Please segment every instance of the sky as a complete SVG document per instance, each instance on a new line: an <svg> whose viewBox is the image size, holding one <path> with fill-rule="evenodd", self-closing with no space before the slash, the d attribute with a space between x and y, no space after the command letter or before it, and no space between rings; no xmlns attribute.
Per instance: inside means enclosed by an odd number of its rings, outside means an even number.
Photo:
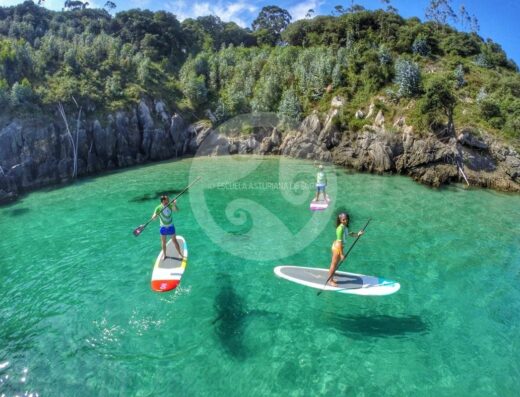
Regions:
<svg viewBox="0 0 520 397"><path fill-rule="evenodd" d="M305 17L309 9L313 9L316 15L330 15L336 5L341 5L346 8L350 5L352 0L303 0L299 1L291 0L263 0L259 1L251 0L166 0L162 1L154 0L112 0L117 6L114 12L135 8L148 9L153 11L165 10L174 14L181 20L211 14L219 16L224 22L232 21L243 27L249 27L260 11L263 6L275 4L289 11L294 21ZM452 8L457 12L463 3L469 13L476 16L480 25L479 34L485 39L490 38L501 45L508 57L513 59L520 67L520 30L518 26L520 19L520 0L451 0ZM391 5L398 9L399 14L406 18L415 16L425 21L424 13L429 1L425 0L390 0ZM357 0L353 2L369 9L385 8L381 0ZM55 10L61 10L65 0L45 0L44 7ZM0 0L0 6L9 6L24 2L19 0ZM88 0L91 7L99 8L105 4L106 0Z"/></svg>

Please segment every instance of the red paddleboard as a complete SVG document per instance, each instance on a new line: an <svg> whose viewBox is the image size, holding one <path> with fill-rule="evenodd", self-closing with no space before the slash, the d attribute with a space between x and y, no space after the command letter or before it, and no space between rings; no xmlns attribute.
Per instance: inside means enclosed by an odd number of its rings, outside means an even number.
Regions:
<svg viewBox="0 0 520 397"><path fill-rule="evenodd" d="M177 236L177 240L184 257L182 260L170 238L166 246L167 254L166 258L163 258L163 252L161 250L156 260L153 270L151 281L151 289L158 292L165 292L175 289L179 284L187 264L188 252L186 241L182 236Z"/></svg>

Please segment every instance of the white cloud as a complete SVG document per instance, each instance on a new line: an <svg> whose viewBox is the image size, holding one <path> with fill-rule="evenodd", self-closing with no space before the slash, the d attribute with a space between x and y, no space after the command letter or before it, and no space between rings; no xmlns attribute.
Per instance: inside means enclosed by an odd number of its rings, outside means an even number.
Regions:
<svg viewBox="0 0 520 397"><path fill-rule="evenodd" d="M227 22L232 21L243 27L248 25L247 20L254 16L258 9L259 8L241 0L229 3L221 1L213 2L197 1L188 4L186 0L179 1L170 1L165 3L164 5L167 10L175 14L181 21L187 18L196 18L200 16L212 15L216 15L223 21Z"/></svg>
<svg viewBox="0 0 520 397"><path fill-rule="evenodd" d="M307 0L289 8L288 10L292 17L292 22L300 19L304 19L309 10L312 9L315 11L314 15L319 15L319 7L325 3L325 1L315 0Z"/></svg>
<svg viewBox="0 0 520 397"><path fill-rule="evenodd" d="M149 8L149 6L151 2L150 0L131 0L130 3L131 3L131 7L128 8L138 8L145 9Z"/></svg>
<svg viewBox="0 0 520 397"><path fill-rule="evenodd" d="M187 18L196 18L200 16L215 15L225 22L233 21L242 27L249 26L251 21L259 11L259 7L252 4L244 0L228 1L230 0L218 0L212 1L196 0L192 1L184 0L171 1L162 2L162 8L175 14L181 21ZM152 0L129 0L125 5L130 6L125 8L134 8L149 9L153 4ZM45 0L44 7L53 10L62 10L64 2L64 0ZM105 0L81 0L90 2L88 8L101 8L105 5ZM5 7L22 3L24 0L0 0L0 5ZM124 9L117 7L116 12ZM307 1L313 4L318 1Z"/></svg>
<svg viewBox="0 0 520 397"><path fill-rule="evenodd" d="M0 0L0 6L4 7L8 7L9 6L15 5L21 2L22 1L10 0Z"/></svg>
<svg viewBox="0 0 520 397"><path fill-rule="evenodd" d="M63 9L64 4L65 0L46 0L42 3L44 7L51 10L60 11ZM23 0L0 0L0 6L6 7L23 3ZM90 2L88 8L101 8L104 4L103 0L100 1L96 0L82 0ZM37 0L33 2L37 5Z"/></svg>
<svg viewBox="0 0 520 397"><path fill-rule="evenodd" d="M106 1L101 4L97 2L99 1L87 0L89 3L88 8L98 9L103 8L103 7L106 2Z"/></svg>
<svg viewBox="0 0 520 397"><path fill-rule="evenodd" d="M47 8L53 10L61 11L62 10L64 5L64 1L58 0L46 0L43 4L45 8Z"/></svg>

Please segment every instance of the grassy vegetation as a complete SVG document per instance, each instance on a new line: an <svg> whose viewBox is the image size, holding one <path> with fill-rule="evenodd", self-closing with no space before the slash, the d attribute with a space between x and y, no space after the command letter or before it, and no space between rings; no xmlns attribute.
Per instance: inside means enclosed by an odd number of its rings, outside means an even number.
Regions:
<svg viewBox="0 0 520 397"><path fill-rule="evenodd" d="M520 73L498 44L472 33L460 32L449 26L431 22L423 23L416 18L405 19L392 12L359 10L338 16L319 16L289 24L276 43L267 41L265 30L258 34L212 17L185 20L181 23L170 13L133 10L119 13L114 17L102 10L49 11L30 2L18 6L0 9L0 106L12 114L46 112L60 101L73 107L72 96L90 114L108 112L128 108L143 98L162 99L173 109L191 121L207 118L206 110L211 110L219 124L245 112L276 112L283 118L301 119L314 110L326 113L334 96L341 95L347 102L334 122L341 128L357 131L373 120L355 119L354 113L361 108L366 113L371 103L383 111L389 130L397 117L404 116L408 125L413 125L418 133L443 129L452 121L456 128L470 127L477 131L486 131L516 143L520 137ZM446 109L445 102L453 98L453 109Z"/></svg>

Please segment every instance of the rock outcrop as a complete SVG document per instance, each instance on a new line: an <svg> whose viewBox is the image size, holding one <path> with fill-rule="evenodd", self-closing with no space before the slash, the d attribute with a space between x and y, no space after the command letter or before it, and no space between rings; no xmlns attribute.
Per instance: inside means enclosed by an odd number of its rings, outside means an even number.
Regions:
<svg viewBox="0 0 520 397"><path fill-rule="evenodd" d="M152 161L157 161L184 155L188 150L188 129L179 115L169 116L165 104L159 101L152 104L141 101L136 108L126 112L120 111L109 115L104 119L86 119L82 116L77 125L74 113L68 115L72 138L67 134L64 124L58 114L45 118L0 120L0 204L15 199L20 193L36 189L43 186L68 182L73 179L74 158L72 140L77 144L77 173L79 177L118 168L122 168Z"/></svg>
<svg viewBox="0 0 520 397"><path fill-rule="evenodd" d="M214 130L210 120L188 124L176 113L170 114L162 101L149 102L141 101L133 110L116 112L103 119L81 117L78 124L70 121L73 142L77 144L77 175L81 176L103 172L108 170L188 155L271 154L330 162L361 171L380 173L398 173L410 176L419 182L433 186L461 180L461 170L472 185L520 193L520 155L512 148L484 133L467 129L460 130L456 138L442 140L433 134L417 135L401 116L393 121L391 131L385 129L385 115L379 110L371 126L365 126L360 132L340 131L335 121L345 99L334 97L328 114L311 113L299 125L283 132L274 124L256 125L246 134L234 127L226 131ZM71 139L57 113L54 118L0 120L0 204L16 199L19 194L48 185L69 182L73 177L72 171L74 166ZM368 113L375 114L372 106Z"/></svg>

